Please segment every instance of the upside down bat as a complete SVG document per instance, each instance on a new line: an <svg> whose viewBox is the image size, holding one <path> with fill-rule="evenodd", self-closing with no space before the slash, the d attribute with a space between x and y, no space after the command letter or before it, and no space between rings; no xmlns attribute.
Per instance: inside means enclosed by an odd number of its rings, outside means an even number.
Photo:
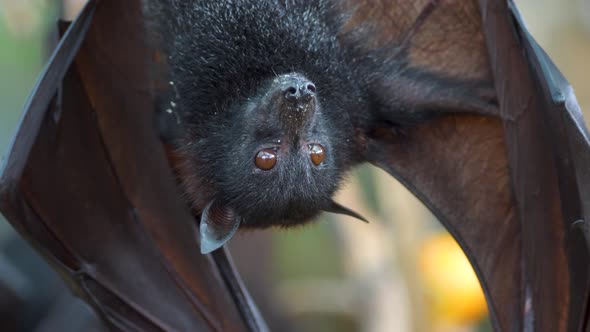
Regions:
<svg viewBox="0 0 590 332"><path fill-rule="evenodd" d="M458 240L474 266L486 294L493 324L499 330L579 331L586 326L589 283L588 217L590 145L571 88L524 28L512 3L503 1L265 0L261 1L92 0L66 30L25 109L23 120L0 175L0 208L14 226L59 270L79 296L91 303L113 330L186 331L264 331L264 324L221 247L239 227L289 226L305 223L324 211L360 216L331 200L344 173L361 162L371 162L401 180L436 214ZM181 201L158 134L173 146L175 174L186 199Z"/></svg>

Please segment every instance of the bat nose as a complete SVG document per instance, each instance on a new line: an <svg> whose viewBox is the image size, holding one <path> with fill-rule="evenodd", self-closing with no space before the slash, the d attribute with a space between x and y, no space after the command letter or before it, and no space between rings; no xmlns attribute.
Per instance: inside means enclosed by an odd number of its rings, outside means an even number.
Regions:
<svg viewBox="0 0 590 332"><path fill-rule="evenodd" d="M284 95L287 100L293 102L304 101L308 100L315 95L316 87L311 81L300 78L292 78L284 83Z"/></svg>

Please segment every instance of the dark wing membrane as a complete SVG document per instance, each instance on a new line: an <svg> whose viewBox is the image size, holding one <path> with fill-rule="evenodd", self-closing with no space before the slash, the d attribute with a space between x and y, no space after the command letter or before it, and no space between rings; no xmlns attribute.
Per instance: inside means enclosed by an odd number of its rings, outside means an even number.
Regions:
<svg viewBox="0 0 590 332"><path fill-rule="evenodd" d="M541 331L579 331L588 329L588 296L590 288L590 246L588 240L588 207L590 141L573 91L563 76L526 30L513 2L481 1L483 21L490 50L490 63L495 76L505 78L496 82L507 139L507 149L514 192L521 225L523 256L523 281L521 286L526 295L525 327Z"/></svg>
<svg viewBox="0 0 590 332"><path fill-rule="evenodd" d="M454 112L463 113L468 112L497 115L498 110L493 82L487 59L487 51L478 6L474 1L465 0L461 1L385 1L381 0L357 1L349 0L345 11L352 11L352 15L345 27L342 40L349 49L355 49L359 57L370 57L378 62L387 64L377 70L384 75L369 85L380 103L395 109L405 109L432 114ZM395 117L390 110L379 112L385 119L395 123ZM369 77L373 73L363 73Z"/></svg>
<svg viewBox="0 0 590 332"><path fill-rule="evenodd" d="M89 1L75 21L61 39L47 66L38 80L31 95L26 102L25 111L22 116L20 126L26 125L29 131L18 131L9 148L9 155L4 163L0 165L0 179L5 186L12 185L11 181L19 177L28 153L33 143L34 135L39 128L42 115L51 101L56 95L59 86L85 37L92 20L96 5L96 1Z"/></svg>
<svg viewBox="0 0 590 332"><path fill-rule="evenodd" d="M439 116L404 133L403 138L382 134L382 128L369 142L366 159L384 169L402 182L432 210L460 243L478 274L486 295L493 324L502 331L513 328L520 322L522 303L520 280L520 227L514 207L510 185L504 133L497 105L478 5L472 1L370 1L351 2L351 8L357 7L349 25L352 37L370 53L373 49L391 49L390 53L378 53L382 61L396 61L404 66L402 71L383 78L383 83L377 89L380 100L402 99L412 107L433 112ZM394 103L379 112L382 119L395 121L402 107ZM487 87L485 93L471 90L474 85ZM491 106L487 108L478 107L487 103ZM463 115L451 113L473 113Z"/></svg>
<svg viewBox="0 0 590 332"><path fill-rule="evenodd" d="M366 158L402 181L435 213L460 243L478 274L486 294L493 323L497 330L578 331L586 327L589 281L588 226L586 222L588 186L589 139L571 88L519 22L513 4L502 1L432 1L419 2L383 1L349 2L359 8L349 25L350 30L370 26L352 34L367 51L394 46L388 54L381 55L385 62L389 56L403 65L403 70L383 79L376 89L380 102L387 106L378 113L383 120L395 120L402 107L427 110L439 116L407 130L404 136L383 135L383 128L369 141ZM487 89L473 90L470 86L496 87L490 93ZM374 38L363 32L372 30Z"/></svg>
<svg viewBox="0 0 590 332"><path fill-rule="evenodd" d="M512 200L503 128L500 120L476 115L457 115L440 117L407 132L402 143L385 140L371 140L367 153L367 160L387 171L407 186L439 219L456 238L469 258L479 277L487 297L490 314L499 330L510 330L512 321L519 321L520 315L520 228Z"/></svg>
<svg viewBox="0 0 590 332"><path fill-rule="evenodd" d="M0 182L0 208L10 221L60 272L78 294L95 307L99 313L117 331L265 331L265 326L223 252L214 258L200 254L193 217L180 199L163 150L153 127L152 83L147 73L150 50L145 44L140 1L105 1L92 2L69 28L35 91L22 121ZM75 64L69 64L75 54Z"/></svg>
<svg viewBox="0 0 590 332"><path fill-rule="evenodd" d="M468 79L491 80L478 4L474 1L465 0L461 1L426 0L409 1L397 0L370 0L364 1L346 0L349 10L354 10L347 26L350 30L362 28L371 35L360 34L359 44L371 49L388 46L394 44L401 46L405 52L411 65L432 72Z"/></svg>
<svg viewBox="0 0 590 332"><path fill-rule="evenodd" d="M394 123L400 110L410 108L427 110L438 115L431 120L407 130L402 137L378 134L369 139L366 159L399 179L426 204L457 239L468 256L480 279L487 297L492 320L499 331L518 328L522 312L520 227L513 204L503 127L496 101L478 4L473 1L369 1L348 2L356 10L349 23L350 35L346 40L354 40L368 52L377 49L392 49L389 53L380 53L382 60L402 63L402 70L385 77L376 89L379 100L402 100L406 105L393 103L379 111L379 117ZM474 90L472 86L487 86L485 94ZM491 105L483 109L477 105Z"/></svg>

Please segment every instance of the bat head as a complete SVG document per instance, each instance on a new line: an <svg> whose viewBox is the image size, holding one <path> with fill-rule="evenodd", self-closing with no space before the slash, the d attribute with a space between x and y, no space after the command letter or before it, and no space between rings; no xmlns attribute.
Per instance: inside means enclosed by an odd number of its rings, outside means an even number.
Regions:
<svg viewBox="0 0 590 332"><path fill-rule="evenodd" d="M187 9L185 19L172 21L182 25L170 37L173 43L169 50L172 75L179 97L178 103L182 110L183 128L178 148L181 161L179 172L185 190L196 211L201 213L201 233L202 251L207 252L216 249L228 240L240 225L244 227L293 226L309 221L325 210L359 216L333 202L332 198L346 170L352 166L355 153L353 143L355 133L349 115L363 108L360 88L356 85L336 37L340 27L328 10L317 3L297 2L295 7L258 1L249 1L230 9L221 2L204 2Z"/></svg>
<svg viewBox="0 0 590 332"><path fill-rule="evenodd" d="M364 220L361 216L335 203L332 198L349 163L349 154L343 132L347 132L347 125L342 120L342 113L337 111L337 106L327 101L331 111L325 111L320 98L321 90L310 80L300 73L288 73L268 79L256 93L249 97L237 100L221 111L226 115L224 125L211 122L207 137L193 138L186 145L191 146L189 154L185 154L184 181L197 208L202 211L201 225L202 245L203 253L216 249L228 240L240 225L246 227L292 226L301 224L311 220L323 211L347 214Z"/></svg>
<svg viewBox="0 0 590 332"><path fill-rule="evenodd" d="M277 224L286 226L301 223L312 218L329 205L332 196L337 188L341 175L339 164L337 147L333 143L333 127L322 108L318 96L319 92L315 84L300 74L292 73L278 76L267 82L262 90L242 104L235 105L236 118L226 136L233 139L226 154L219 156L221 162L217 170L225 175L217 187L216 200L222 200L243 218L241 223L245 226L263 227Z"/></svg>

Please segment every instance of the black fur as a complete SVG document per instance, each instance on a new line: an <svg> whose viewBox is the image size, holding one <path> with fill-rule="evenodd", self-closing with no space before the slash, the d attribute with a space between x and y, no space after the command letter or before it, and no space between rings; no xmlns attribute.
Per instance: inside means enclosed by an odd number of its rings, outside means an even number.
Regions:
<svg viewBox="0 0 590 332"><path fill-rule="evenodd" d="M354 149L355 132L349 114L366 108L366 101L359 81L355 79L354 69L348 65L346 51L341 48L337 38L342 24L341 16L330 1L280 1L276 0L198 1L170 0L152 4L148 10L155 19L162 44L169 57L172 79L179 95L178 101L183 127L178 146L182 161L180 172L186 190L198 211L214 198L231 207L243 218L245 226L291 225L309 220L328 207L345 171L358 162ZM311 125L302 132L304 141L321 143L326 149L327 157L319 167L314 167L302 147L293 147L279 154L278 164L270 171L259 171L254 164L254 157L261 147L278 145L285 134L279 119L265 114L261 102L275 78L294 73L304 76L316 85L318 107Z"/></svg>

